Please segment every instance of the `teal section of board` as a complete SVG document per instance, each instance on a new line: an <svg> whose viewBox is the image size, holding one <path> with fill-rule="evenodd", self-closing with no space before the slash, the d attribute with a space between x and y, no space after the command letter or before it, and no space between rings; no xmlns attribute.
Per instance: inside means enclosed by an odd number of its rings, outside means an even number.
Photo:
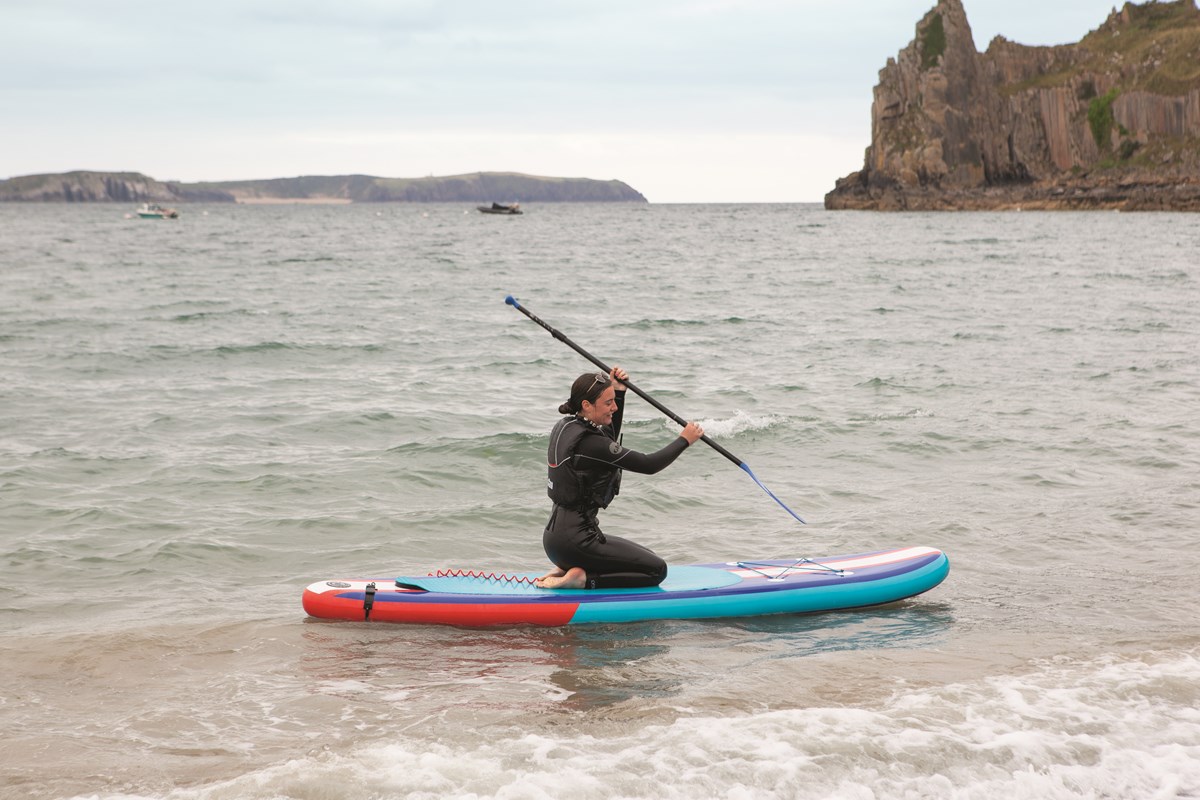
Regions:
<svg viewBox="0 0 1200 800"><path fill-rule="evenodd" d="M601 601L581 604L572 619L571 624L632 622L659 619L689 619L754 616L787 613L797 613L846 609L884 604L921 594L942 582L949 572L949 560L944 555L922 568L874 580L827 584L816 586L799 584L770 591L674 597L668 594L635 603L621 602L617 597L611 602Z"/></svg>
<svg viewBox="0 0 1200 800"><path fill-rule="evenodd" d="M431 592L453 594L509 596L545 595L549 594L570 595L583 593L587 590L552 590L540 589L528 583L482 577L454 576L437 577L427 576L402 576L396 579L398 583L421 588ZM667 579L659 587L599 590L608 595L659 594L720 588L740 582L741 578L727 570L702 566L679 566L669 568ZM536 573L522 573L510 577L532 579L540 576ZM597 591L590 591L588 595L595 595Z"/></svg>

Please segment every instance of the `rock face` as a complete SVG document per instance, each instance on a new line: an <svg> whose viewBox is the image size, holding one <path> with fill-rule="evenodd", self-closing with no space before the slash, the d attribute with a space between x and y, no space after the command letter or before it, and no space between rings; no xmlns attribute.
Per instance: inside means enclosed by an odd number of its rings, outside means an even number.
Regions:
<svg viewBox="0 0 1200 800"><path fill-rule="evenodd" d="M163 183L140 173L122 173L77 171L58 174L24 176L0 181L0 201L35 202L125 202L129 203L162 202L174 203L184 201L228 202L234 199L229 193L217 191L189 191L177 184Z"/></svg>
<svg viewBox="0 0 1200 800"><path fill-rule="evenodd" d="M824 201L829 209L926 210L1020 208L1092 208L1200 210L1200 14L1193 0L1124 6L1078 44L1047 47L1023 46L997 36L984 54L977 52L961 0L941 0L917 25L915 39L880 71L872 108L872 138L862 169L840 180Z"/></svg>

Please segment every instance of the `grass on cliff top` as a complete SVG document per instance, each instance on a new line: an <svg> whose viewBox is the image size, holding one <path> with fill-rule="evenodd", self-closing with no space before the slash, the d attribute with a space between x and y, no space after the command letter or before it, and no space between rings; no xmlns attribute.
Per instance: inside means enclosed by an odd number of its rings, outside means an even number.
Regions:
<svg viewBox="0 0 1200 800"><path fill-rule="evenodd" d="M1055 71L1003 88L1006 95L1027 89L1063 86L1080 74L1133 74L1118 81L1121 92L1140 90L1167 96L1183 95L1200 86L1200 11L1193 0L1177 0L1173 2L1148 2L1142 5L1128 3L1110 19L1082 39L1077 46L1074 62Z"/></svg>
<svg viewBox="0 0 1200 800"><path fill-rule="evenodd" d="M1193 0L1177 0L1177 2L1149 3L1140 6L1127 3L1120 14L1084 38L1080 44L1110 69L1131 66L1136 68L1134 80L1121 86L1126 92L1139 89L1163 95L1180 95L1200 86L1200 13ZM1123 19L1127 14L1129 21Z"/></svg>

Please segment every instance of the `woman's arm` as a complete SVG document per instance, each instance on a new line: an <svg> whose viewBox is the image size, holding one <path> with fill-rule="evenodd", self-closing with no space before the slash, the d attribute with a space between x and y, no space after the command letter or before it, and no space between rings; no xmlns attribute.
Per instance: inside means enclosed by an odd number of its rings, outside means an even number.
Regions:
<svg viewBox="0 0 1200 800"><path fill-rule="evenodd" d="M613 438L619 441L626 395L626 390L622 388L615 392L615 400L617 408L613 415L612 420L609 426L611 429Z"/></svg>
<svg viewBox="0 0 1200 800"><path fill-rule="evenodd" d="M613 382L617 409L610 424L613 432L613 438L619 440L627 389L623 381L628 379L628 372L618 365L614 365L609 374Z"/></svg>
<svg viewBox="0 0 1200 800"><path fill-rule="evenodd" d="M588 461L601 462L641 474L654 474L668 466L686 450L689 445L688 440L681 435L660 450L653 453L647 454L625 448L615 441L595 436L587 436L578 444L575 455L580 461L579 467L586 469Z"/></svg>
<svg viewBox="0 0 1200 800"><path fill-rule="evenodd" d="M619 441L627 388L624 383L628 378L628 372L619 366L614 366L610 372L614 385L617 408L610 424L613 440L607 440L596 437L584 437L577 447L575 455L585 463L579 465L586 469L587 460L598 461L642 474L655 474L671 464L685 449L703 436L703 429L696 422L689 422L674 441L655 453L647 454L623 448Z"/></svg>

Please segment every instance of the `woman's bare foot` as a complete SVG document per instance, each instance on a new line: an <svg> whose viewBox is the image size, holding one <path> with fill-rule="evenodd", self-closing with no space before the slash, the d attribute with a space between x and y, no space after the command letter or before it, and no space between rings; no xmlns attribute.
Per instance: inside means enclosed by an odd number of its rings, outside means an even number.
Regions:
<svg viewBox="0 0 1200 800"><path fill-rule="evenodd" d="M556 566L545 575L535 580L539 581L551 578L561 577L566 574L564 570Z"/></svg>
<svg viewBox="0 0 1200 800"><path fill-rule="evenodd" d="M557 569L546 576L535 580L535 585L540 588L551 589L582 589L586 587L586 572L581 568L575 567L563 572Z"/></svg>

